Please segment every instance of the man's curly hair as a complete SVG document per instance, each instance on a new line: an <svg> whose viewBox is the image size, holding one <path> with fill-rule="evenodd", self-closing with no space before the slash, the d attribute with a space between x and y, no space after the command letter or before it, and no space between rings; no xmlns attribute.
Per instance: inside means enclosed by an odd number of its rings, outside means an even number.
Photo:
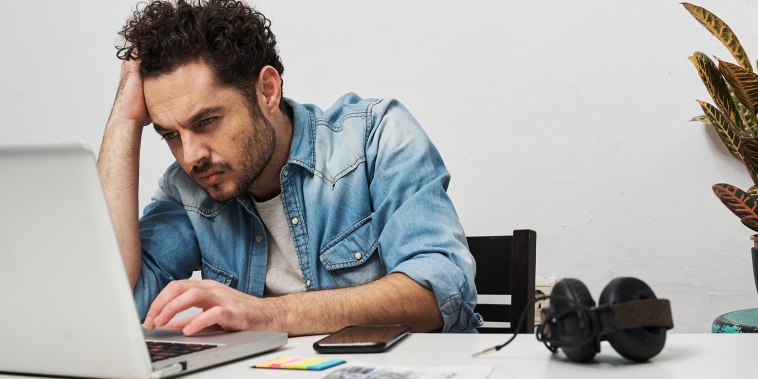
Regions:
<svg viewBox="0 0 758 379"><path fill-rule="evenodd" d="M117 48L117 57L122 60L141 59L141 73L144 78L153 78L173 71L181 65L200 59L204 60L213 69L220 84L234 86L256 105L254 85L261 69L267 65L274 67L281 75L284 69L276 48L276 39L270 28L271 22L264 15L240 1L226 0L189 1L179 0L174 3L170 1L154 1L148 4L141 3L119 33L124 39L123 45Z"/></svg>

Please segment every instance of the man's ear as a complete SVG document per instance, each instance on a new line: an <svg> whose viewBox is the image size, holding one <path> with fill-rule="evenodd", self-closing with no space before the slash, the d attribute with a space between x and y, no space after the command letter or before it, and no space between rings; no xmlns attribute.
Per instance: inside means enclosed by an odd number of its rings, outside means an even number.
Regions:
<svg viewBox="0 0 758 379"><path fill-rule="evenodd" d="M261 69L256 85L256 93L258 97L258 101L260 108L264 115L270 116L274 112L278 110L281 99L281 77L277 70L271 66L267 65Z"/></svg>

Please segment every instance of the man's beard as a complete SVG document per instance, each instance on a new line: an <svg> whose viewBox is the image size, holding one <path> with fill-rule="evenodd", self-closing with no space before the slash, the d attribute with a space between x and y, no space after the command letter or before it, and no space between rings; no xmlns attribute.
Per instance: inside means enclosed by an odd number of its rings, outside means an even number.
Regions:
<svg viewBox="0 0 758 379"><path fill-rule="evenodd" d="M220 183L203 188L214 201L223 202L235 198L247 192L254 182L269 163L273 155L276 143L276 137L272 125L264 118L257 120L251 120L253 129L239 145L235 156L241 158L238 169L234 169L231 164L225 161L213 162L206 160L192 167L190 176L194 179L206 172L221 171L230 176ZM224 191L221 186L230 179L233 183L233 189Z"/></svg>

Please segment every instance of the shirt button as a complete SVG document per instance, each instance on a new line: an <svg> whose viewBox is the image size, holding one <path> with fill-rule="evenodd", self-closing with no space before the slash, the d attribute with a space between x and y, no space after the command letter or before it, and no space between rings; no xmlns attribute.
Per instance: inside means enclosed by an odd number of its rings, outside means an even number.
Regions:
<svg viewBox="0 0 758 379"><path fill-rule="evenodd" d="M291 222L293 225L297 225L299 223L299 219L296 217L295 217L291 219Z"/></svg>
<svg viewBox="0 0 758 379"><path fill-rule="evenodd" d="M354 256L356 260L360 260L362 258L362 254L360 252L356 252Z"/></svg>
<svg viewBox="0 0 758 379"><path fill-rule="evenodd" d="M262 236L258 235L255 238L255 242L258 243L260 243L262 240Z"/></svg>
<svg viewBox="0 0 758 379"><path fill-rule="evenodd" d="M286 170L283 170L282 174L286 177L288 176L288 170L284 169Z"/></svg>
<svg viewBox="0 0 758 379"><path fill-rule="evenodd" d="M305 285L307 286L305 287L310 287L312 283L311 284L311 280L306 280Z"/></svg>

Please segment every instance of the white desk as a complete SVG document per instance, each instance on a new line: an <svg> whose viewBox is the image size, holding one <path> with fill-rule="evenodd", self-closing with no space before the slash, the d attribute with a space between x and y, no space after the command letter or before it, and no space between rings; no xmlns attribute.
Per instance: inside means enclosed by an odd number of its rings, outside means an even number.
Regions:
<svg viewBox="0 0 758 379"><path fill-rule="evenodd" d="M388 352L376 354L339 354L319 355L312 348L312 344L319 336L291 338L286 346L276 351L188 375L187 378L242 378L307 379L320 378L344 365L321 371L311 371L272 369L251 369L251 365L283 356L335 358L344 359L349 363L369 363L374 365L428 367L464 365L487 365L495 368L490 378L559 378L563 379L580 378L611 378L615 379L634 378L656 379L661 378L713 378L746 377L755 375L758 350L758 334L669 334L663 351L648 363L633 364L618 355L607 342L602 342L602 351L591 364L579 364L568 362L562 352L552 356L532 335L521 335L510 345L500 351L485 357L472 358L470 354L503 342L509 336L503 335L411 334ZM3 379L13 377L0 375Z"/></svg>
<svg viewBox="0 0 758 379"><path fill-rule="evenodd" d="M311 345L320 337L305 337L291 338L286 346L274 352L193 374L188 378L246 378L307 379L323 377L328 372L338 369L344 365L321 371L309 371L273 369L251 369L251 365L267 361L281 356L339 358L351 363L365 362L386 366L416 366L489 365L495 368L490 378L612 378L616 379L631 378L717 378L755 376L758 351L758 334L668 334L666 346L662 352L648 363L633 364L618 355L606 341L602 343L602 351L591 364L578 364L567 361L562 353L552 354L531 335L521 335L510 345L500 351L485 357L472 358L470 354L506 341L506 335L411 334L388 352L376 354L316 354Z"/></svg>

